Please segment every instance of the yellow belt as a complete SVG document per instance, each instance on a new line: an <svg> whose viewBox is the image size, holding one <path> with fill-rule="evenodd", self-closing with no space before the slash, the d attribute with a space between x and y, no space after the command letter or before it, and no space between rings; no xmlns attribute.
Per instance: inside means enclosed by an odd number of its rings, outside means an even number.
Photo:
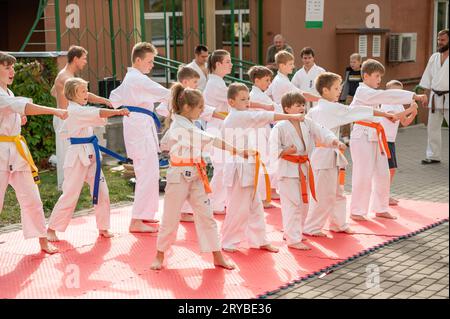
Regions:
<svg viewBox="0 0 450 319"><path fill-rule="evenodd" d="M17 150L21 156L29 165L31 169L32 175L35 183L38 184L40 183L40 179L38 173L38 169L35 164L32 157L25 139L22 135L18 135L16 136L0 136L0 142L15 143Z"/></svg>

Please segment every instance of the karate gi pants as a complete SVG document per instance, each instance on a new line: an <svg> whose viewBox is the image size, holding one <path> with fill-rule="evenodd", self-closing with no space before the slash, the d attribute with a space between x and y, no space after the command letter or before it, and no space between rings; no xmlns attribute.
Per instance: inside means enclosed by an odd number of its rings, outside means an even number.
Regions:
<svg viewBox="0 0 450 319"><path fill-rule="evenodd" d="M433 160L441 160L442 144L442 125L444 118L448 125L449 123L449 109L436 109L435 113L432 113L430 108L427 128L428 134L428 141L426 153L426 158Z"/></svg>

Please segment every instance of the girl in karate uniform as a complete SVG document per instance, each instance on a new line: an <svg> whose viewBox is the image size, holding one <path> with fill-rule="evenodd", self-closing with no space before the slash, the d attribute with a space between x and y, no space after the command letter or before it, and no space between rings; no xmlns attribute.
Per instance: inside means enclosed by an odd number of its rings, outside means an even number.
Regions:
<svg viewBox="0 0 450 319"><path fill-rule="evenodd" d="M208 196L211 190L206 173L206 165L203 159L203 151L206 146L212 146L248 158L248 151L236 149L219 138L209 134L195 126L194 121L198 120L204 109L204 101L200 90L185 89L181 84L176 84L172 89L172 106L171 111L174 121L161 141L162 150L168 150L170 155L170 165L167 175L167 183L164 200L164 211L157 239L157 254L151 266L152 270L160 270L163 265L165 253L175 241L180 218L180 210L183 204L187 200L195 212L194 221L201 251L213 253L214 265L228 269L233 269L234 265L225 260L221 252L219 234L216 222L213 217L213 213Z"/></svg>
<svg viewBox="0 0 450 319"><path fill-rule="evenodd" d="M67 150L64 166L64 172L63 193L56 204L50 217L47 234L50 241L59 241L55 231L64 232L69 224L76 207L82 188L85 182L89 184L92 193L95 197L94 191L95 175L97 167L97 160L95 150L93 144L76 144L72 143ZM61 128L61 134L67 138L88 138L94 135L93 127L106 125L106 118L114 116L126 116L130 113L127 109L113 110L85 106L87 103L88 93L87 82L79 78L71 78L65 82L64 91L65 96L69 101L68 109L69 116ZM100 172L98 202L95 206L95 212L98 230L101 236L106 237L113 237L113 234L109 231L110 225L110 206L109 193L105 178L102 172Z"/></svg>
<svg viewBox="0 0 450 319"><path fill-rule="evenodd" d="M289 248L303 250L309 250L308 246L302 243L302 236L303 224L307 214L309 201L315 200L316 189L323 186L315 183L311 164L309 157L316 143L328 147L334 147L345 151L345 144L341 143L331 131L307 118L304 122L300 123L293 121L284 121L277 124L271 132L270 140L271 154L275 157L273 161L277 163L277 175L279 179L279 185L284 235ZM282 98L282 106L285 113L290 114L305 114L305 98L299 93L294 92L285 94Z"/></svg>
<svg viewBox="0 0 450 319"><path fill-rule="evenodd" d="M26 123L26 116L45 115L54 115L63 120L67 117L67 111L33 104L29 98L15 97L12 91L7 88L14 81L14 65L16 60L13 56L0 52L0 212L2 211L4 198L8 184L14 189L20 208L23 234L25 239L38 238L41 250L52 255L59 251L48 243L46 231L44 211L37 184L39 181L38 172L24 138L21 135L21 125Z"/></svg>

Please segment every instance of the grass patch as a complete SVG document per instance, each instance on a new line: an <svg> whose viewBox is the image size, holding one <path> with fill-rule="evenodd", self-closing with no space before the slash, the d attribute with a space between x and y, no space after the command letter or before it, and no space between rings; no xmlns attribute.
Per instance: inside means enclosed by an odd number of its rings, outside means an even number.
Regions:
<svg viewBox="0 0 450 319"><path fill-rule="evenodd" d="M119 172L111 172L109 167L104 167L103 170L108 186L110 195L110 200L112 204L121 202L130 201L130 198L133 194L133 189L127 179L123 178ZM41 183L39 186L40 193L44 208L45 216L49 217L55 205L61 194L57 189L57 181L56 170L40 172ZM3 209L0 215L0 227L12 224L20 223L20 208L16 198L14 190L9 185L8 187L4 202ZM88 184L85 184L79 199L76 210L81 210L91 208L93 208L92 199L90 195Z"/></svg>

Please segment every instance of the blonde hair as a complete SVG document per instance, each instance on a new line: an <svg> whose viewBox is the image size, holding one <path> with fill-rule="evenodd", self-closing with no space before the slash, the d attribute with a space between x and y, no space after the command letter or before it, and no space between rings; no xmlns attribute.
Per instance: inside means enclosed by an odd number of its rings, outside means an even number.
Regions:
<svg viewBox="0 0 450 319"><path fill-rule="evenodd" d="M401 87L399 88L403 89L403 84L398 80L392 80L390 81L386 84L386 88L389 89L393 89L397 87Z"/></svg>
<svg viewBox="0 0 450 319"><path fill-rule="evenodd" d="M80 78L76 77L74 77L66 80L64 86L64 96L68 99L66 100L73 101L75 98L78 87L83 86L88 86L88 82Z"/></svg>
<svg viewBox="0 0 450 319"><path fill-rule="evenodd" d="M331 88L336 81L338 81L342 82L342 77L339 75L334 73L328 72L326 72L321 74L317 77L315 81L315 85L316 89L321 96L323 94L323 90L324 88L331 89Z"/></svg>
<svg viewBox="0 0 450 319"><path fill-rule="evenodd" d="M372 59L367 59L362 65L361 71L362 75L366 74L370 76L371 75L376 72L378 72L383 75L385 74L385 68L383 65L383 64L376 60Z"/></svg>
<svg viewBox="0 0 450 319"><path fill-rule="evenodd" d="M132 50L132 63L134 63L135 62L137 58L139 58L143 59L147 53L151 53L155 55L159 54L158 53L156 47L152 44L148 42L138 42L140 43L136 43Z"/></svg>
<svg viewBox="0 0 450 319"><path fill-rule="evenodd" d="M278 65L282 64L286 64L291 61L293 61L295 60L294 55L287 51L283 50L282 50L275 55L275 63Z"/></svg>
<svg viewBox="0 0 450 319"><path fill-rule="evenodd" d="M306 100L302 94L298 92L289 92L287 93L286 93L282 96L281 103L284 113L287 113L285 108L289 108L296 104L300 104L301 105L306 103Z"/></svg>
<svg viewBox="0 0 450 319"><path fill-rule="evenodd" d="M352 60L356 60L360 62L362 62L362 56L358 53L354 53L350 55L350 59Z"/></svg>
<svg viewBox="0 0 450 319"><path fill-rule="evenodd" d="M181 114L185 105L192 109L193 108L198 107L202 105L204 101L203 97L202 92L196 89L184 88L181 83L175 83L171 89L171 107L169 116L166 118L165 123L166 129L168 129L172 120L172 114Z"/></svg>
<svg viewBox="0 0 450 319"><path fill-rule="evenodd" d="M227 94L227 98L233 100L236 98L239 93L239 92L244 91L249 92L249 90L247 86L241 83L233 83L229 86Z"/></svg>
<svg viewBox="0 0 450 319"><path fill-rule="evenodd" d="M15 57L11 55L0 51L0 64L8 66L12 65L16 63L16 59Z"/></svg>

